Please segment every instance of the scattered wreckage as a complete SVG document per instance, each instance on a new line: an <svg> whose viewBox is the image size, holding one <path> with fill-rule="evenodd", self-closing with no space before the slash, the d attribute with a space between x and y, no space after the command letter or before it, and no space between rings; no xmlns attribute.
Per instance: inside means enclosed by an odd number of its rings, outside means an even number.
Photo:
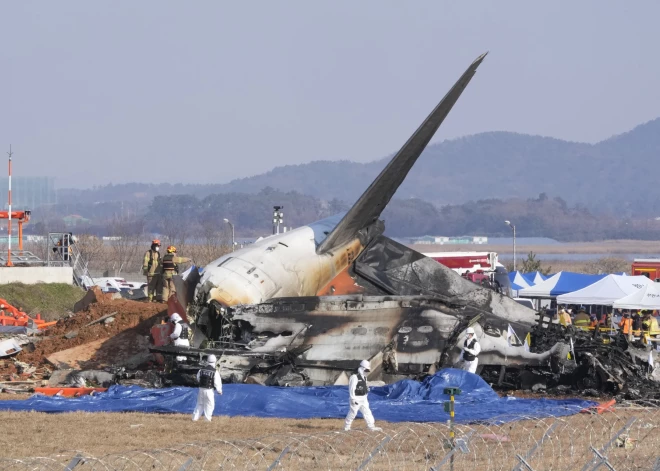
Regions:
<svg viewBox="0 0 660 471"><path fill-rule="evenodd" d="M542 351L552 346L559 346L558 355L552 356L549 364L542 368L526 366L524 370L496 378L501 389L522 389L560 394L577 391L583 395L597 397L604 394L630 400L645 399L660 399L660 370L655 369L654 365L658 358L655 346L648 346L640 340L629 341L622 333L610 328L599 328L589 331L582 330L572 326L564 327L557 323L552 323L548 317L540 315L539 322L531 331L531 351ZM493 380L496 372L492 370L482 372L482 377Z"/></svg>
<svg viewBox="0 0 660 471"><path fill-rule="evenodd" d="M405 378L419 379L444 367L455 365L458 361L464 331L469 325L474 327L482 347L478 373L498 390L526 390L556 394L578 394L595 397L606 395L629 399L660 399L660 372L648 363L651 355L658 362L657 353L639 341L629 343L623 335L607 330L596 332L564 327L539 312L534 326L526 329L521 322L515 325L521 339L530 333L531 345L528 350L517 338L507 337L509 321L468 306L453 305L432 296L388 296L349 295L301 298L281 298L255 305L239 306L225 310L221 320L212 324L219 326L217 340L206 340L203 347L153 347L151 351L167 355L187 355L195 361L182 364L164 379L164 383L192 384L199 362L210 353L222 356L221 373L225 382L243 382L282 386L346 384L346 372L354 368L356 356L370 357L374 368L368 379L390 383Z"/></svg>

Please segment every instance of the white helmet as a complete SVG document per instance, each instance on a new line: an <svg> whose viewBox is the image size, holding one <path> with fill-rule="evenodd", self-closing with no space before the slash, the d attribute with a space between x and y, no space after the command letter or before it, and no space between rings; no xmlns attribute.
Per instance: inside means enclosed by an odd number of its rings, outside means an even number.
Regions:
<svg viewBox="0 0 660 471"><path fill-rule="evenodd" d="M470 327L469 326L466 330L466 334L473 334L474 336L475 332L474 328Z"/></svg>
<svg viewBox="0 0 660 471"><path fill-rule="evenodd" d="M217 360L216 356L212 354L207 357L207 362L208 364L213 366L216 364Z"/></svg>
<svg viewBox="0 0 660 471"><path fill-rule="evenodd" d="M369 371L371 370L370 366L370 362L367 360L362 360L360 363L360 367L364 369L365 371Z"/></svg>
<svg viewBox="0 0 660 471"><path fill-rule="evenodd" d="M181 322L182 320L181 316L177 313L173 313L170 318L171 321L176 322Z"/></svg>

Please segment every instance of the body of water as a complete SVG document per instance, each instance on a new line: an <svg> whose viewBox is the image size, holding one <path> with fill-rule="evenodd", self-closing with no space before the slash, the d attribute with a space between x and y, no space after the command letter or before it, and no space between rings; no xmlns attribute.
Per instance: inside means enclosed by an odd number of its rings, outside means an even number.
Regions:
<svg viewBox="0 0 660 471"><path fill-rule="evenodd" d="M539 237L516 237L516 245L563 245L563 243L551 238ZM496 237L490 238L489 236L488 241L488 245L503 245L512 244L512 237L502 238Z"/></svg>
<svg viewBox="0 0 660 471"><path fill-rule="evenodd" d="M603 258L620 258L628 260L632 262L635 259L643 259L660 258L660 254L619 254L597 253L565 254L551 253L535 253L537 260L554 260L577 261L586 261L597 260ZM500 254L499 257L500 261L511 261L513 258L511 254ZM526 259L527 255L526 253L516 253L518 260Z"/></svg>

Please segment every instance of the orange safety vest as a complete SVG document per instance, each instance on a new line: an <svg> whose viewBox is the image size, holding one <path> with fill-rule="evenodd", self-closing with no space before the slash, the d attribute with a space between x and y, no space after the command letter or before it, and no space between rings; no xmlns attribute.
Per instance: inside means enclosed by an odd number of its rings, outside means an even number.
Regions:
<svg viewBox="0 0 660 471"><path fill-rule="evenodd" d="M629 334L632 328L632 319L630 318L625 318L624 316L618 324L622 331L625 335Z"/></svg>

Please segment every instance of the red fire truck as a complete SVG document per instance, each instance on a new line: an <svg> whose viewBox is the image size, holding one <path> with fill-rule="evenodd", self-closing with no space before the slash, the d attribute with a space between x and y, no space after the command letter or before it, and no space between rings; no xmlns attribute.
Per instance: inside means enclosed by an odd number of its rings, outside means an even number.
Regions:
<svg viewBox="0 0 660 471"><path fill-rule="evenodd" d="M651 279L655 281L660 281L660 259L634 259L632 266L631 274L634 276L637 275L642 275L647 276Z"/></svg>
<svg viewBox="0 0 660 471"><path fill-rule="evenodd" d="M424 253L425 256L433 259L462 275L469 272L475 272L479 270L486 272L495 271L495 268L498 263L498 254L495 252L433 252L429 253Z"/></svg>
<svg viewBox="0 0 660 471"><path fill-rule="evenodd" d="M503 294L511 296L510 285L507 270L498 260L498 254L495 252L433 252L422 254L435 260L453 270L457 273L473 282L484 285L488 285Z"/></svg>

